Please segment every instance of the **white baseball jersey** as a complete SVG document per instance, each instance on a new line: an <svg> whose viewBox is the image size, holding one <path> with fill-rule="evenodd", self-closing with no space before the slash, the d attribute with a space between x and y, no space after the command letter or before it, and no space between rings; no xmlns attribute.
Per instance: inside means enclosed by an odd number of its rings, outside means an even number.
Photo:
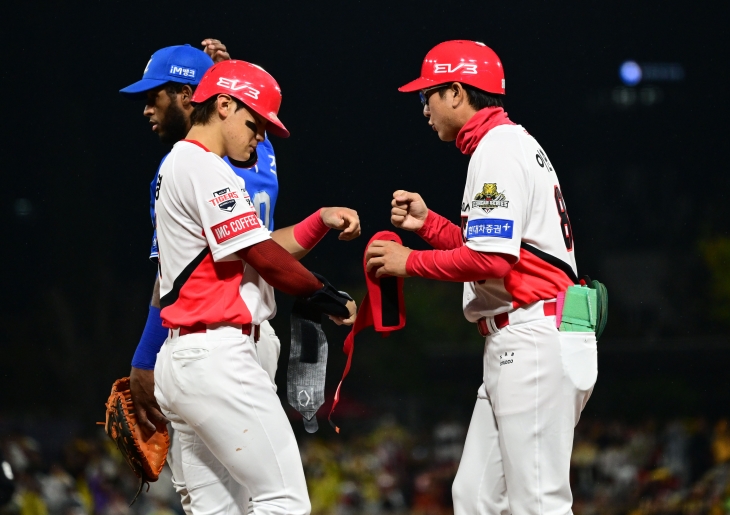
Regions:
<svg viewBox="0 0 730 515"><path fill-rule="evenodd" d="M272 317L275 311L273 289L235 253L244 248L269 239L271 235L258 218L244 183L221 158L196 142L183 140L177 143L159 170L155 204L159 250L160 288L163 325L172 328L200 323L211 324L226 322L234 324L258 324Z"/></svg>
<svg viewBox="0 0 730 515"><path fill-rule="evenodd" d="M461 210L463 235L467 246L475 251L508 254L520 259L505 278L466 283L464 288L463 305L466 318L473 322L482 317L507 312L542 299L554 299L558 293L577 282L577 270L574 253L573 235L556 173L545 153L533 137L521 125L500 125L490 130L479 143L470 161Z"/></svg>

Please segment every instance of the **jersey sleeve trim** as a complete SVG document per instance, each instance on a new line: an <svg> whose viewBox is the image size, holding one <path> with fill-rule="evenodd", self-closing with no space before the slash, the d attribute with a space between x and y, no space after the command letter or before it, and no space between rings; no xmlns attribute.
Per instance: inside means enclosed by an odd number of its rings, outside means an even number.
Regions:
<svg viewBox="0 0 730 515"><path fill-rule="evenodd" d="M214 261L218 262L242 249L249 247L267 240L271 239L269 231L262 227L259 227L255 232L249 236L232 240L230 244L217 248L212 254Z"/></svg>
<svg viewBox="0 0 730 515"><path fill-rule="evenodd" d="M481 238L478 240L468 240L465 244L465 246L474 251L485 253L496 253L514 256L519 260L519 247L512 245L507 245L496 242L492 243L484 240L489 240L486 238Z"/></svg>

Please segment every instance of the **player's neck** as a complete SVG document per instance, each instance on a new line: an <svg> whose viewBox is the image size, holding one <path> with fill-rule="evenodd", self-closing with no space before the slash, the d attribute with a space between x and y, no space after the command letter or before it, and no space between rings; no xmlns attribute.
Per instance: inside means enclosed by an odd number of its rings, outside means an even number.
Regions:
<svg viewBox="0 0 730 515"><path fill-rule="evenodd" d="M210 151L221 157L225 156L225 146L223 137L216 123L207 125L193 125L187 135L185 139L198 141Z"/></svg>

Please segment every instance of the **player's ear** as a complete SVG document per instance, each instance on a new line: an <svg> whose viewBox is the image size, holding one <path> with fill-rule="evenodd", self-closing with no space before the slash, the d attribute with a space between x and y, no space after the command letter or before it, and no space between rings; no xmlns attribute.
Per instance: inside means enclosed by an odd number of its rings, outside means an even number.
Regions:
<svg viewBox="0 0 730 515"><path fill-rule="evenodd" d="M220 94L217 99L217 110L219 115L221 119L225 119L236 111L236 105L232 98L225 94Z"/></svg>
<svg viewBox="0 0 730 515"><path fill-rule="evenodd" d="M187 84L183 86L181 91L179 95L183 107L186 108L191 106L191 100L193 95L193 91L191 87Z"/></svg>
<svg viewBox="0 0 730 515"><path fill-rule="evenodd" d="M458 82L454 82L450 88L453 94L452 101L452 107L455 108L459 107L466 99L466 93L462 85Z"/></svg>

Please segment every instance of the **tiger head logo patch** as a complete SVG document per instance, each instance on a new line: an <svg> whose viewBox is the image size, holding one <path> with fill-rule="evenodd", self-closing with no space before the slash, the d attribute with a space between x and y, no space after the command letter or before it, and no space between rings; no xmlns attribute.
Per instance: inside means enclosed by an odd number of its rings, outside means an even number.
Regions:
<svg viewBox="0 0 730 515"><path fill-rule="evenodd" d="M486 213L488 213L497 208L503 207L507 209L509 202L503 192L498 192L497 183L485 183L483 186L482 191L475 196L471 207L481 209Z"/></svg>

